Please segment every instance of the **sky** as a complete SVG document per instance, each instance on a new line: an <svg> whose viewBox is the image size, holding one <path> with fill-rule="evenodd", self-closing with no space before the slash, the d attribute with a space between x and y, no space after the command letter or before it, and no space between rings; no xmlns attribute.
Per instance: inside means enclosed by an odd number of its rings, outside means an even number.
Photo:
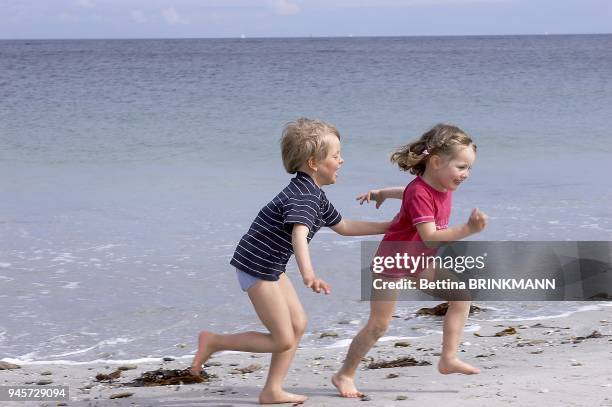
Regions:
<svg viewBox="0 0 612 407"><path fill-rule="evenodd" d="M100 38L193 38L365 36L488 35L531 34L571 34L612 33L612 0L60 0L59 0L0 0L0 39Z"/></svg>

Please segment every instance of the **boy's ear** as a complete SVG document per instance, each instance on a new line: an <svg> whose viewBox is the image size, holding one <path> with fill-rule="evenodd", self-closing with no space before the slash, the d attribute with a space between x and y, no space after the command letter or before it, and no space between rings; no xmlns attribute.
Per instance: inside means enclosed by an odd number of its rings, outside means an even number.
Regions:
<svg viewBox="0 0 612 407"><path fill-rule="evenodd" d="M314 157L310 157L307 162L309 168L316 171L317 169L317 163Z"/></svg>

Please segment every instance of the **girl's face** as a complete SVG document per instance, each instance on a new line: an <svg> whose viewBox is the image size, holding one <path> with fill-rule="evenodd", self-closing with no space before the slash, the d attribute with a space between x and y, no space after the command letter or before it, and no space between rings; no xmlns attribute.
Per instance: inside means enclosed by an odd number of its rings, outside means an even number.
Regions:
<svg viewBox="0 0 612 407"><path fill-rule="evenodd" d="M335 183L337 178L337 173L343 162L343 160L340 154L340 141L335 135L328 135L325 141L328 147L328 153L326 158L316 163L315 181L321 186Z"/></svg>
<svg viewBox="0 0 612 407"><path fill-rule="evenodd" d="M433 166L433 176L438 186L445 190L449 190L453 191L457 189L459 185L469 177L471 168L476 158L475 152L473 146L460 146L455 148L454 154L450 157L438 157Z"/></svg>

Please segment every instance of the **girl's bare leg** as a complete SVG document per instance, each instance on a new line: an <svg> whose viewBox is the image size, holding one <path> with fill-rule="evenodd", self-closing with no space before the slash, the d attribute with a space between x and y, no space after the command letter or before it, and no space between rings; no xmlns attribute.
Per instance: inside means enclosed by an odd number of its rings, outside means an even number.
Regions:
<svg viewBox="0 0 612 407"><path fill-rule="evenodd" d="M356 387L354 383L354 378L358 367L362 360L378 340L386 331L395 309L397 300L397 292L393 291L384 293L385 300L377 299L373 291L370 303L370 316L368 322L355 337L352 341L343 365L338 372L333 375L331 380L333 385L337 388L342 397L361 397L363 394Z"/></svg>
<svg viewBox="0 0 612 407"><path fill-rule="evenodd" d="M446 374L458 373L467 374L475 374L480 373L480 370L473 366L460 360L457 356L458 351L471 305L471 301L458 301L458 299L470 298L469 291L447 290L422 290L434 297L447 299L449 305L445 317L443 327L443 337L442 352L438 366L439 373ZM421 278L425 278L429 281L433 281L433 279L446 280L446 279L457 280L456 274L444 269L427 269L422 273Z"/></svg>
<svg viewBox="0 0 612 407"><path fill-rule="evenodd" d="M457 356L457 353L463 333L466 320L468 316L471 302L467 301L449 301L449 306L444 320L442 354L438 366L439 372L443 374L459 373L466 374L476 374L481 371L473 366L460 360Z"/></svg>

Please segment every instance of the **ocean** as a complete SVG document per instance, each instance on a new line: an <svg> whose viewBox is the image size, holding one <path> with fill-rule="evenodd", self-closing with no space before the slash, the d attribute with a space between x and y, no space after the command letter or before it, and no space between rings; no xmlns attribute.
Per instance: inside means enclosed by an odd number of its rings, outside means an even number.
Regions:
<svg viewBox="0 0 612 407"><path fill-rule="evenodd" d="M612 35L539 36L136 40L0 40L0 358L26 363L140 360L167 356L188 358L195 350L197 333L204 328L228 332L262 328L229 263L234 247L259 210L287 184L291 176L283 171L278 142L284 123L301 116L321 118L339 127L344 163L337 184L325 187L326 195L345 218L390 220L399 209L399 201L386 201L381 209L357 204L354 197L375 187L406 185L412 177L389 164L389 153L439 122L455 123L473 136L479 151L470 179L455 193L451 225L466 221L474 206L490 215L489 227L474 240L612 240L612 185L606 175L612 173L609 120L612 101ZM343 237L322 229L310 245L315 271L332 285L331 296L316 295L303 287L293 260L287 269L310 316L302 347L344 346L368 318L368 303L360 301L360 238ZM481 304L490 310L470 319L467 330L477 330L479 320L541 319L606 305L592 302L506 303ZM416 309L432 303L401 302L387 339L432 334L441 330L439 321L411 317ZM318 339L321 331L337 331L338 338Z"/></svg>

